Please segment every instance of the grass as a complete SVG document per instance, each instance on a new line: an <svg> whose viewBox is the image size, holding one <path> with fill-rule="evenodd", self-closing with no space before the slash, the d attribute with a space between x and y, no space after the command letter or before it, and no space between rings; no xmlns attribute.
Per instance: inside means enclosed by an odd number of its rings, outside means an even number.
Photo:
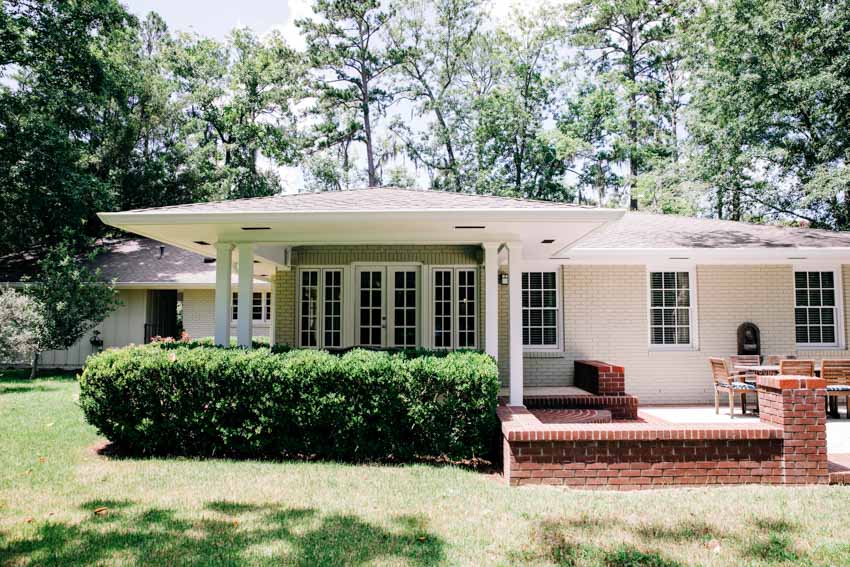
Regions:
<svg viewBox="0 0 850 567"><path fill-rule="evenodd" d="M761 487L668 490L622 494L570 491L551 488L507 488L494 477L450 467L409 466L403 467L181 459L109 459L92 450L104 441L85 423L76 404L78 389L75 378L59 376L30 381L11 373L0 374L0 565L35 564L39 565L142 564L197 565L281 564L300 565L375 564L387 565L500 564L637 566L712 565L850 565L850 487L773 488Z"/></svg>

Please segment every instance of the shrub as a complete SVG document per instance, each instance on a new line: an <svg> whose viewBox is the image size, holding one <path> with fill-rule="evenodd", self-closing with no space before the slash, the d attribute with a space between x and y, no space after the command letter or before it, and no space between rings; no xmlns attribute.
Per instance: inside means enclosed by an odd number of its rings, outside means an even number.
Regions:
<svg viewBox="0 0 850 567"><path fill-rule="evenodd" d="M167 454L239 457L276 457L298 456L357 461L446 456L452 460L485 456L496 431L495 412L499 383L495 361L481 353L459 352L436 356L420 353L412 359L402 354L355 349L340 355L302 348L274 354L267 347L251 351L172 343L134 346L104 352L89 358L82 375L80 403L87 420L122 449L141 454Z"/></svg>

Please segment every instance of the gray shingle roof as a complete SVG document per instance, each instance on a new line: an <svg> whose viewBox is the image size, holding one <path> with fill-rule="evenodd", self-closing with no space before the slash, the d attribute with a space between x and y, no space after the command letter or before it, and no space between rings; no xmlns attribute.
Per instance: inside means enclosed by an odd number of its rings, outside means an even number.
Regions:
<svg viewBox="0 0 850 567"><path fill-rule="evenodd" d="M204 263L204 257L193 252L145 238L132 238L103 243L105 250L96 256L90 264L92 268L100 268L104 278L108 280L115 279L117 283L149 282L195 284L215 282L215 263Z"/></svg>
<svg viewBox="0 0 850 567"><path fill-rule="evenodd" d="M111 239L98 243L102 250L94 259L86 264L93 269L100 268L104 279L115 280L117 284L142 283L175 284L215 284L215 263L204 263L204 256L153 240L141 238ZM29 252L0 258L0 282L19 282L22 277L36 275L38 253Z"/></svg>
<svg viewBox="0 0 850 567"><path fill-rule="evenodd" d="M750 223L635 212L627 212L622 218L582 239L576 244L575 249L597 248L618 249L715 248L772 248L805 247L823 248L834 247L850 247L850 233L803 228L782 227L771 225L759 225Z"/></svg>
<svg viewBox="0 0 850 567"><path fill-rule="evenodd" d="M166 207L133 210L127 212L186 213L278 212L328 212L406 210L430 210L467 209L471 210L583 208L572 204L505 197L425 190L380 187L315 193L284 194L275 196L170 206Z"/></svg>

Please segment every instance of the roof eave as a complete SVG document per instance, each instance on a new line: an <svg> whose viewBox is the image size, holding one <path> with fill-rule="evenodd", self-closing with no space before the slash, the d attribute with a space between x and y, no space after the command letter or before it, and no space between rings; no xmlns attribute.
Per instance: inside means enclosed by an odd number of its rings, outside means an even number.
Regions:
<svg viewBox="0 0 850 567"><path fill-rule="evenodd" d="M454 217L459 219L474 218L483 221L540 221L568 222L572 220L589 221L613 221L621 218L625 211L621 209L583 208L562 208L554 207L550 209L538 208L464 209L390 210L332 211L325 210L305 211L260 211L179 213L173 212L102 212L97 215L105 224L119 228L142 225L219 224L256 223L269 223L280 222L293 217L306 217L318 221L355 221L367 219L374 222L376 216L385 221Z"/></svg>

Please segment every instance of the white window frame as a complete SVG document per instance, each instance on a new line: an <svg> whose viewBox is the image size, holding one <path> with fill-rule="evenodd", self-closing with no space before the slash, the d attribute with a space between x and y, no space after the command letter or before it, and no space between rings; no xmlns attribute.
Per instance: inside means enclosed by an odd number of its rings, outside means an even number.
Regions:
<svg viewBox="0 0 850 567"><path fill-rule="evenodd" d="M646 303L645 310L648 347L650 351L699 351L699 335L698 290L697 271L695 265L670 264L646 265ZM690 298L689 315L690 343L670 345L652 343L652 309L651 296L652 292L651 277L654 272L687 272L689 276L689 285Z"/></svg>
<svg viewBox="0 0 850 567"><path fill-rule="evenodd" d="M253 290L251 298L251 307L252 321L256 324L260 324L270 322L274 316L272 292L265 290ZM257 293L261 293L262 306L261 319L253 319L253 296ZM238 319L237 314L234 310L238 304L238 292L234 290L231 294L230 310L231 318L231 323L235 323Z"/></svg>
<svg viewBox="0 0 850 567"><path fill-rule="evenodd" d="M346 324L349 319L346 305L348 280L346 276L346 270L341 266L300 266L296 272L296 292L295 297L296 307L295 311L296 315L295 327L296 343L300 348L332 348L346 348ZM340 345L327 347L325 343L324 329L325 321L324 275L326 271L340 271L341 293L340 300L341 304L340 319ZM314 346L304 346L302 342L301 318L302 314L301 289L302 283L302 272L311 272L318 271L317 315L316 313L317 325L316 331L318 343Z"/></svg>
<svg viewBox="0 0 850 567"><path fill-rule="evenodd" d="M845 324L842 266L838 265L809 264L803 263L793 265L791 276L792 301L793 307L791 320L794 334L796 349L800 351L833 350L842 350L846 348ZM796 310L797 306L796 299L796 284L795 280L797 272L832 272L835 289L835 312L834 316L836 341L832 343L796 343Z"/></svg>
<svg viewBox="0 0 850 567"><path fill-rule="evenodd" d="M538 352L542 353L563 352L564 349L563 326L564 315L563 310L563 301L561 285L562 274L560 267L547 268L547 267L524 266L521 275L521 279L524 274L553 272L555 275L555 287L556 305L554 309L556 313L556 340L554 345L527 345L523 344L523 352L533 353ZM522 281L519 282L521 295L524 291L522 288ZM526 308L521 308L520 318ZM524 334L524 327L521 323L521 329Z"/></svg>
<svg viewBox="0 0 850 567"><path fill-rule="evenodd" d="M428 281L427 304L423 300L423 306L428 305L424 313L427 318L427 341L422 341L423 345L436 350L450 350L463 349L478 350L481 343L482 330L481 325L481 293L482 289L481 282L481 270L479 265L435 265L430 267ZM448 271L452 273L451 290L451 346L435 346L434 336L435 296L434 291L436 283L436 275L437 271ZM475 274L475 299L476 303L474 312L475 334L475 339L472 345L459 346L459 280L458 273L469 270Z"/></svg>

